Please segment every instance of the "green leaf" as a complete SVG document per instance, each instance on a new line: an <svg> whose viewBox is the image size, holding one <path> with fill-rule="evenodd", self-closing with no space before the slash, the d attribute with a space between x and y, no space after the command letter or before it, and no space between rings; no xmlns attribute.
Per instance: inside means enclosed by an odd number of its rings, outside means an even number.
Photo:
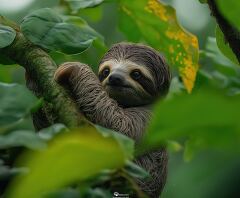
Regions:
<svg viewBox="0 0 240 198"><path fill-rule="evenodd" d="M14 68L6 66L6 67L2 65L0 65L0 81L5 83L9 83L12 82L12 73L14 69L17 69L15 68ZM0 56L0 62L2 62L1 55Z"/></svg>
<svg viewBox="0 0 240 198"><path fill-rule="evenodd" d="M223 0L217 0L216 3L220 11L229 22L233 25L240 31L240 21L237 19L239 19L240 1L236 0L227 0L229 1Z"/></svg>
<svg viewBox="0 0 240 198"><path fill-rule="evenodd" d="M0 135L0 149L6 149L12 147L18 147L22 146L30 149L42 149L47 147L45 146L47 146L45 142L51 140L56 135L61 133L67 131L67 127L62 124L55 124L47 128L40 130L37 134L35 131L27 130L20 130L9 132L8 134L4 135Z"/></svg>
<svg viewBox="0 0 240 198"><path fill-rule="evenodd" d="M116 169L124 166L126 160L128 159L118 142L111 137L104 137L93 127L85 127L73 130L69 133L64 133L58 136L52 141L49 144L48 149L39 152L27 154L20 159L20 162L24 163L24 166L29 168L30 172L28 175L17 177L7 191L8 198L16 197L21 198L36 198L41 197L42 193L53 192L60 188L71 184L76 181L80 182L93 176L105 169Z"/></svg>
<svg viewBox="0 0 240 198"><path fill-rule="evenodd" d="M97 32L92 28L89 26L88 25L86 21L80 17L76 16L64 16L62 17L64 21L64 22L72 24L76 26L80 29L83 34L87 34L92 37L95 38L99 38L102 42L104 41L104 37Z"/></svg>
<svg viewBox="0 0 240 198"><path fill-rule="evenodd" d="M3 162L0 158L0 181L3 180L5 180L10 177L15 176L20 173L27 173L27 169L25 168L12 168L6 165L5 166Z"/></svg>
<svg viewBox="0 0 240 198"><path fill-rule="evenodd" d="M16 36L16 33L14 29L8 26L2 25L0 23L0 48L3 48L9 46L14 40Z"/></svg>
<svg viewBox="0 0 240 198"><path fill-rule="evenodd" d="M19 121L24 118L27 114L30 114L31 110L31 109L37 102L38 101L36 97L24 86L16 84L12 84L0 83L0 131L5 127L7 127Z"/></svg>
<svg viewBox="0 0 240 198"><path fill-rule="evenodd" d="M240 152L240 124L239 120L240 112L240 96L229 97L224 95L222 92L210 89L201 89L191 95L184 94L177 96L172 99L160 102L155 106L154 111L155 115L150 124L147 135L144 139L143 144L147 149L167 144L167 141L171 140L178 141L186 141L188 145L188 153L192 153L204 149L208 148L221 151L227 151Z"/></svg>
<svg viewBox="0 0 240 198"><path fill-rule="evenodd" d="M208 0L199 0L199 2L203 4L208 2L206 1Z"/></svg>
<svg viewBox="0 0 240 198"><path fill-rule="evenodd" d="M44 8L33 12L24 18L21 24L21 29L25 36L32 42L44 48L49 50L58 51L68 54L75 54L80 53L90 47L93 41L96 37L85 22L81 27L65 22L59 15L49 8Z"/></svg>
<svg viewBox="0 0 240 198"><path fill-rule="evenodd" d="M145 179L149 177L150 176L148 172L141 167L134 163L130 161L129 160L126 164L125 168L124 166L124 171L125 171L130 175L135 178L141 179Z"/></svg>
<svg viewBox="0 0 240 198"><path fill-rule="evenodd" d="M236 64L240 64L239 63L237 59L236 56L233 52L229 45L225 40L224 35L218 25L216 28L216 39L218 47L224 55L228 58L233 62Z"/></svg>
<svg viewBox="0 0 240 198"><path fill-rule="evenodd" d="M49 194L42 196L45 198L112 198L112 193L108 190L96 187L94 188L90 188L90 187L87 189L79 189L67 188L56 191L58 192L48 193Z"/></svg>
<svg viewBox="0 0 240 198"><path fill-rule="evenodd" d="M77 198L81 197L80 194L81 193L77 190L73 189L62 189L64 190L60 190L56 192L48 193L49 194L42 196L45 198Z"/></svg>
<svg viewBox="0 0 240 198"><path fill-rule="evenodd" d="M98 125L94 125L99 132L105 137L111 137L115 139L119 144L123 150L127 158L133 158L134 148L134 144L135 144L133 140L125 135L124 135L120 133L103 127Z"/></svg>
<svg viewBox="0 0 240 198"><path fill-rule="evenodd" d="M186 88L189 93L192 89L193 88L198 68L198 42L197 37L184 30L177 22L175 10L172 7L159 2L158 0L151 0L131 1L131 3L127 0L120 0L120 21L119 25L121 30L126 36L129 40L134 42L145 41L151 46L158 50L164 54L169 64L173 67L177 68Z"/></svg>
<svg viewBox="0 0 240 198"><path fill-rule="evenodd" d="M239 66L235 64L225 56L223 55L217 46L216 39L212 37L208 37L206 45L206 49L202 50L200 58L201 62L201 65L199 78L201 86L204 84L208 86L210 85L214 85L214 87L223 89L223 87L227 91L229 95L235 95L239 93L240 81L240 70Z"/></svg>
<svg viewBox="0 0 240 198"><path fill-rule="evenodd" d="M176 141L174 141L168 140L167 143L168 149L173 152L177 152L182 150L183 148L181 144Z"/></svg>
<svg viewBox="0 0 240 198"><path fill-rule="evenodd" d="M89 189L85 194L84 193L82 197L85 198L90 198L88 197L95 198L112 198L113 196L109 189L105 190L107 189L96 188L94 189Z"/></svg>
<svg viewBox="0 0 240 198"><path fill-rule="evenodd" d="M213 61L219 65L226 67L233 68L237 68L237 65L233 63L235 62L229 60L220 50L217 44L216 38L212 37L208 37L206 44L205 51L203 51L207 57L211 58ZM218 68L216 68L216 70L221 70Z"/></svg>
<svg viewBox="0 0 240 198"><path fill-rule="evenodd" d="M68 131L67 127L65 125L61 124L56 124L52 125L50 127L46 128L43 129L38 132L39 137L43 139L49 141L47 140L51 140L54 136L55 138L55 135L60 134L60 133Z"/></svg>
<svg viewBox="0 0 240 198"><path fill-rule="evenodd" d="M12 147L18 147L22 146L31 149L41 149L46 148L46 145L44 141L40 138L36 132L32 131L23 130L19 130L7 134L5 135L0 135L0 149L6 149Z"/></svg>
<svg viewBox="0 0 240 198"><path fill-rule="evenodd" d="M105 0L65 0L69 5L72 10L76 12L77 11L80 9L88 8L89 7L93 7L98 5L102 3Z"/></svg>

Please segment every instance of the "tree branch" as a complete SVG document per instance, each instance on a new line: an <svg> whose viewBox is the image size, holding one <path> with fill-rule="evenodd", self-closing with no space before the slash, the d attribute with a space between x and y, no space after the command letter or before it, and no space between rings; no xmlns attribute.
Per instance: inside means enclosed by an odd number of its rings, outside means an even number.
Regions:
<svg viewBox="0 0 240 198"><path fill-rule="evenodd" d="M36 82L35 89L37 90L31 90L39 97L43 97L45 104L51 107L51 112L55 117L54 122L62 123L69 127L75 127L86 123L85 117L81 115L73 101L63 88L56 83L53 79L54 74L57 67L55 63L49 55L43 50L39 47L33 44L28 40L24 36L19 30L19 28L1 17L0 22L1 24L8 25L15 29L17 33L16 37L13 43L9 46L0 50L0 53L14 61L16 63L24 67L26 71L28 76Z"/></svg>
<svg viewBox="0 0 240 198"><path fill-rule="evenodd" d="M240 63L240 32L228 22L220 12L218 8L215 0L208 0L207 2L212 13L215 17L218 24L220 28L224 34L226 40L229 44L230 46L237 58L239 63Z"/></svg>

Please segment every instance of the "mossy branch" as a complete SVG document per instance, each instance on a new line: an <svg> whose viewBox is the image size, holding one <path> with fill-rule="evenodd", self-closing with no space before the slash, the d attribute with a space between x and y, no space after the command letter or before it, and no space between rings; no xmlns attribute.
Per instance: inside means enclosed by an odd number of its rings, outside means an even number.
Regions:
<svg viewBox="0 0 240 198"><path fill-rule="evenodd" d="M35 85L34 89L29 88L39 97L43 97L45 103L51 107L51 113L55 117L54 122L62 123L69 127L76 127L82 125L86 122L84 116L81 115L72 99L71 98L62 87L57 84L53 79L54 74L57 67L55 63L52 59L44 50L30 42L20 31L17 25L11 22L0 16L0 24L7 25L15 29L17 33L14 42L10 46L0 49L0 53L25 68L28 78L33 79L36 85Z"/></svg>
<svg viewBox="0 0 240 198"><path fill-rule="evenodd" d="M218 24L224 35L226 40L229 44L232 50L236 56L238 60L239 64L240 62L240 32L226 20L219 10L216 3L216 0L208 0L207 2L211 11L213 16L215 17Z"/></svg>

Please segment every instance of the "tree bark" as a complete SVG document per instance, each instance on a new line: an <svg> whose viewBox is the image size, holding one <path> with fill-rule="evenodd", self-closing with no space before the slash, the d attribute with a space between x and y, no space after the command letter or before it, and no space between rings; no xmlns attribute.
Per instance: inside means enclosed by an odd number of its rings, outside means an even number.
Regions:
<svg viewBox="0 0 240 198"><path fill-rule="evenodd" d="M43 50L39 47L31 43L19 30L18 26L6 20L2 17L0 17L0 24L11 26L17 32L16 37L14 41L11 45L4 48L0 49L0 53L5 56L12 60L16 63L24 67L26 71L27 75L27 80L30 79L35 83L34 87L29 86L36 96L43 99L45 104L52 115L52 119L49 124L57 123L62 123L69 127L76 127L87 123L83 115L81 115L79 111L74 102L66 91L53 80L54 74L57 66L50 56Z"/></svg>

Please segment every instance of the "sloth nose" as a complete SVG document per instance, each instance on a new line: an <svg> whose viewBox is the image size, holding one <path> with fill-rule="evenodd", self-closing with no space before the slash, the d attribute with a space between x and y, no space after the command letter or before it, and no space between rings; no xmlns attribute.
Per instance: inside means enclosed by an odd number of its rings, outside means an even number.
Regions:
<svg viewBox="0 0 240 198"><path fill-rule="evenodd" d="M109 78L109 84L112 85L118 86L123 85L124 80L123 76L122 76L118 74L112 74Z"/></svg>

